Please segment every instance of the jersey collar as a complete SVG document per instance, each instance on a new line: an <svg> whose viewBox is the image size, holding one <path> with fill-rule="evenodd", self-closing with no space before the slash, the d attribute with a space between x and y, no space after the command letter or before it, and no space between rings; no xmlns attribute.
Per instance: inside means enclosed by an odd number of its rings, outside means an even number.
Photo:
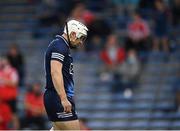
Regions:
<svg viewBox="0 0 180 131"><path fill-rule="evenodd" d="M57 35L55 36L61 38L62 38L68 47L69 47L69 45L67 41L63 36Z"/></svg>

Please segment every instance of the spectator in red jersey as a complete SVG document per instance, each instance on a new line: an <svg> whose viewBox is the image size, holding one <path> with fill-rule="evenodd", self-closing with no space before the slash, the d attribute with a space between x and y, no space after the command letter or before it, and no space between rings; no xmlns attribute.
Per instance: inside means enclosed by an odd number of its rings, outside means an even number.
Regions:
<svg viewBox="0 0 180 131"><path fill-rule="evenodd" d="M11 109L10 109L9 105L1 100L1 96L0 98L0 130L5 130L9 129L8 126L9 125L11 121L13 116L12 115Z"/></svg>
<svg viewBox="0 0 180 131"><path fill-rule="evenodd" d="M26 128L30 127L34 129L39 130L45 129L45 121L44 117L45 113L43 102L43 95L41 90L41 86L40 83L36 83L32 85L32 89L28 92L26 93L24 102L26 114L25 113L25 118L22 119L22 123L21 128Z"/></svg>
<svg viewBox="0 0 180 131"><path fill-rule="evenodd" d="M112 34L108 36L107 43L105 49L101 52L100 56L102 60L105 64L106 65L106 69L111 71L115 70L118 65L124 62L125 58L125 51L124 49L119 47L117 39L117 36L113 34Z"/></svg>
<svg viewBox="0 0 180 131"><path fill-rule="evenodd" d="M86 40L90 40L91 37L96 36L105 37L111 33L111 28L107 21L98 16L88 9L87 9L86 5L82 2L80 2L76 4L72 10L70 14L69 19L74 19L79 21L85 24L85 26L86 24L89 30L88 34L88 38L90 38ZM106 27L106 29L103 28Z"/></svg>
<svg viewBox="0 0 180 131"><path fill-rule="evenodd" d="M123 48L119 47L117 39L117 36L114 34L112 34L108 36L106 45L105 49L101 51L100 56L100 57L105 65L104 69L103 70L103 71L100 76L102 81L112 81L113 78L121 64L125 61L125 50Z"/></svg>
<svg viewBox="0 0 180 131"><path fill-rule="evenodd" d="M13 129L18 129L19 127L19 121L17 116L16 115L16 110L17 96L18 92L17 90L19 78L18 80L18 74L15 68L12 67L9 62L7 58L5 57L1 57L0 62L1 60L0 69L0 95L3 101L7 103L10 107L13 113L13 119L12 117L13 125Z"/></svg>
<svg viewBox="0 0 180 131"><path fill-rule="evenodd" d="M88 26L92 23L95 17L93 13L87 9L84 3L77 3L73 9L72 10L70 15L70 19L73 19L81 21L81 22L86 24Z"/></svg>
<svg viewBox="0 0 180 131"><path fill-rule="evenodd" d="M116 35L110 35L108 38L106 48L101 52L100 56L102 60L105 64L105 70L102 74L101 72L101 80L105 81L109 81L112 82L113 90L115 92L119 91L123 91L128 88L130 87L131 88L129 85L133 82L135 77L136 77L139 72L139 63L138 59L134 50L130 50L127 52L125 52L124 48L118 46L117 42L118 43ZM131 93L129 94L132 94L131 90L130 91ZM120 87L122 88L119 88Z"/></svg>
<svg viewBox="0 0 180 131"><path fill-rule="evenodd" d="M143 20L138 12L135 12L133 15L133 21L129 23L127 29L128 37L126 43L126 50L128 50L133 49L137 51L141 51L146 50L149 45L147 45L147 39L150 34L150 29L148 23L144 20Z"/></svg>

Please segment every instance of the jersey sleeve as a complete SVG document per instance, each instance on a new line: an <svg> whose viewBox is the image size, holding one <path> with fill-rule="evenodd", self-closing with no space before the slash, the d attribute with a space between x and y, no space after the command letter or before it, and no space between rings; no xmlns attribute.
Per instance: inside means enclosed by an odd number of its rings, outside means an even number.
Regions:
<svg viewBox="0 0 180 131"><path fill-rule="evenodd" d="M62 63L64 62L64 59L67 53L67 50L62 43L58 43L58 42L59 41L55 42L51 52L51 60L56 60Z"/></svg>

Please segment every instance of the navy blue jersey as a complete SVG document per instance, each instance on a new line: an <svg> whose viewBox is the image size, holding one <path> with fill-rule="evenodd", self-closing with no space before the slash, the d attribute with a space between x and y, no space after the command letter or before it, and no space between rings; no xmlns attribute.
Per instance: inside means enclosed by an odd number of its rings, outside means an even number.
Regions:
<svg viewBox="0 0 180 131"><path fill-rule="evenodd" d="M70 97L74 96L74 89L73 72L73 59L70 54L70 49L68 43L64 37L57 35L55 39L50 43L47 49L45 56L45 61L46 79L46 89L55 89L52 79L51 74L50 64L51 60L56 60L62 63L63 64L62 68L62 72L64 83L64 85L65 91L68 97Z"/></svg>

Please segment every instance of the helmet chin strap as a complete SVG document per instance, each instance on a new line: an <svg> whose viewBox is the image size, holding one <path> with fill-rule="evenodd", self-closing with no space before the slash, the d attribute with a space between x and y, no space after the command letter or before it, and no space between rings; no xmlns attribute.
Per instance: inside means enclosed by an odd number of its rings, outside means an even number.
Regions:
<svg viewBox="0 0 180 131"><path fill-rule="evenodd" d="M72 45L70 39L69 35L68 26L67 22L65 22L66 28L67 37L69 45L71 49L73 48L74 49L78 47Z"/></svg>
<svg viewBox="0 0 180 131"><path fill-rule="evenodd" d="M66 30L68 42L70 44L71 43L70 40L69 35L68 26L67 22L65 22L66 26Z"/></svg>

